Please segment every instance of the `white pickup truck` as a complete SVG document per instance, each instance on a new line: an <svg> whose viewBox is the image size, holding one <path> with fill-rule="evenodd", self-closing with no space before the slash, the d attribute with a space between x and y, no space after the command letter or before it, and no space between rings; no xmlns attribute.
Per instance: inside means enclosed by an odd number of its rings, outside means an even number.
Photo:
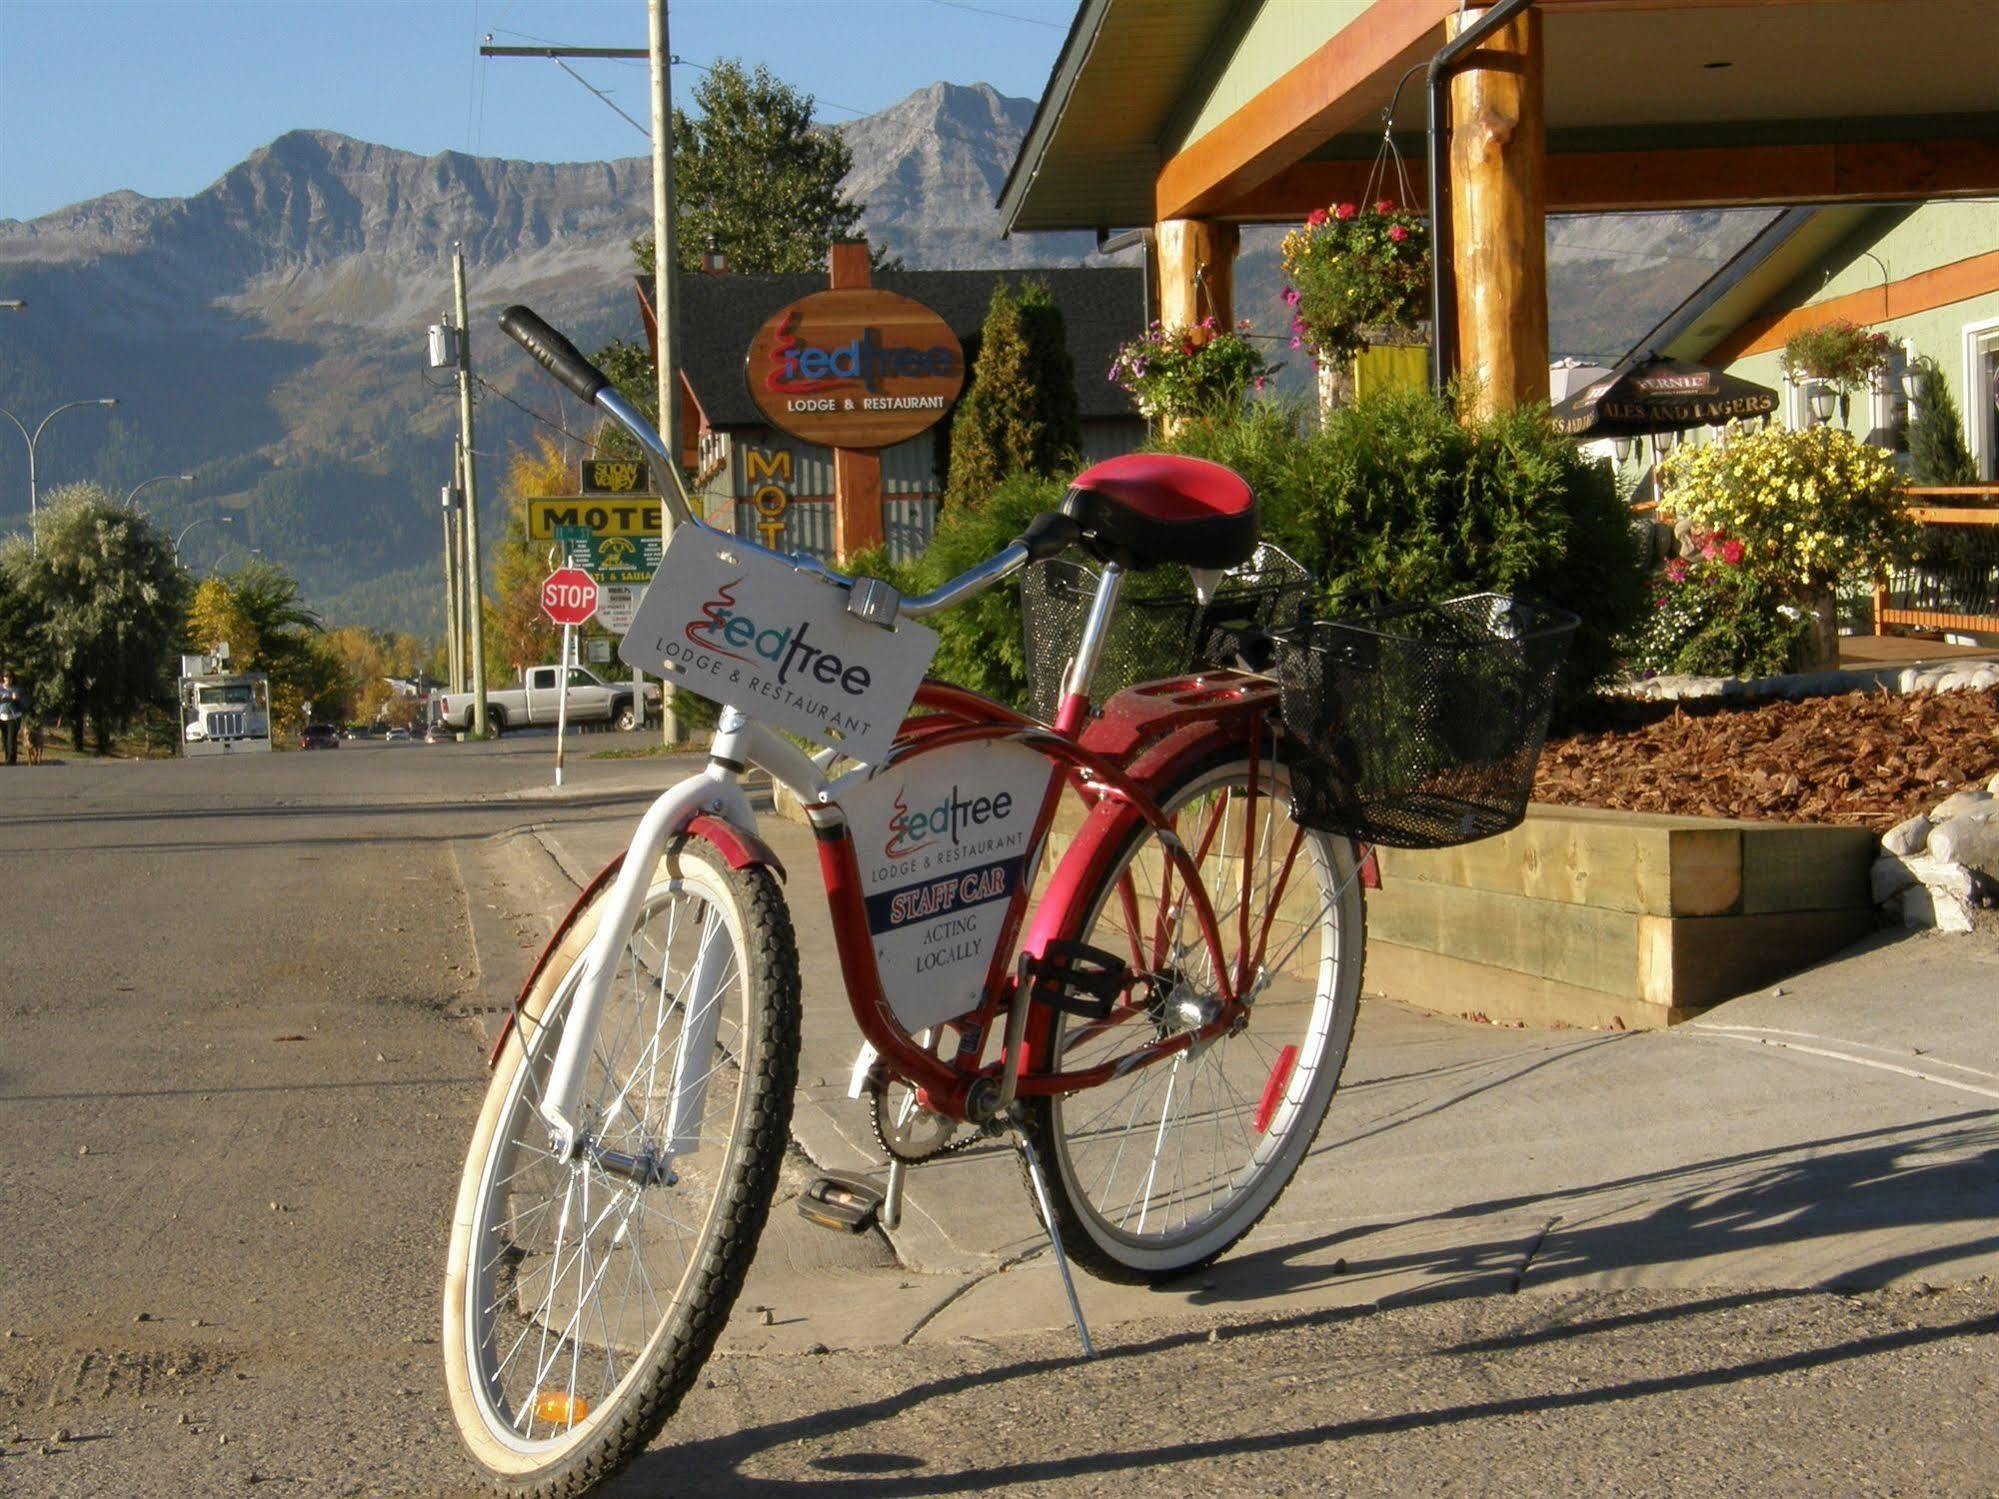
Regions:
<svg viewBox="0 0 1999 1499"><path fill-rule="evenodd" d="M529 668L520 687L487 690L488 723L495 734L528 726L553 725L557 722L561 667L552 665ZM640 721L632 682L606 682L584 667L571 667L568 674L567 717L569 723L607 722L617 729L630 729ZM450 729L467 731L472 725L474 698L470 693L434 694L439 720ZM643 715L651 718L660 710L660 687L654 682L644 683Z"/></svg>

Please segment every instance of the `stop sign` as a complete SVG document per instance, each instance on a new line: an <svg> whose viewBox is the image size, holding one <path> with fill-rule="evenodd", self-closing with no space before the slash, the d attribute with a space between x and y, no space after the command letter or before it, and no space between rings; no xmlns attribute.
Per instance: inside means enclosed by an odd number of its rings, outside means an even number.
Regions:
<svg viewBox="0 0 1999 1499"><path fill-rule="evenodd" d="M552 572L542 585L541 602L545 613L557 624L572 626L585 624L596 610L599 596L596 582L580 568L564 567Z"/></svg>

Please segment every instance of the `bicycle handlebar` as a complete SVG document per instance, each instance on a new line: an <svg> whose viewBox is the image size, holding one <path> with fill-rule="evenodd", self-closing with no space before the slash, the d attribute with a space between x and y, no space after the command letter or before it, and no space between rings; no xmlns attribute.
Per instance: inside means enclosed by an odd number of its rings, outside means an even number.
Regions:
<svg viewBox="0 0 1999 1499"><path fill-rule="evenodd" d="M530 355L585 404L595 404L599 393L611 383L610 378L589 362L565 335L555 329L524 305L514 304L504 310L499 319L500 327L517 341Z"/></svg>
<svg viewBox="0 0 1999 1499"><path fill-rule="evenodd" d="M619 392L608 376L586 359L568 338L522 304L508 306L499 318L501 328L579 399L604 411L645 448L672 482L662 486L662 500L676 524L714 530L693 514L676 460L658 434ZM1035 517L1016 540L990 558L925 594L901 598L896 613L917 619L947 609L1004 580L1029 563L1055 557L1081 537L1079 524L1066 515L1050 512ZM773 553L851 592L855 579L826 568L814 558ZM742 538L731 538L735 544L770 551Z"/></svg>

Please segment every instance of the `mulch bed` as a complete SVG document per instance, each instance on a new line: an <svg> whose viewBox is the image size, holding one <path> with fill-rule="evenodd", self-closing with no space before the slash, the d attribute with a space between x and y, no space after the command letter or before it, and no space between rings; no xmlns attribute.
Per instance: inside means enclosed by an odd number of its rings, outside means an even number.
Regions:
<svg viewBox="0 0 1999 1499"><path fill-rule="evenodd" d="M1606 706L1586 731L1550 738L1541 759L1533 795L1537 801L1625 810L1778 821L1862 825L1881 831L1934 805L1953 791L1987 782L1999 768L1999 691L1938 694L1857 693L1792 702L1623 703Z"/></svg>

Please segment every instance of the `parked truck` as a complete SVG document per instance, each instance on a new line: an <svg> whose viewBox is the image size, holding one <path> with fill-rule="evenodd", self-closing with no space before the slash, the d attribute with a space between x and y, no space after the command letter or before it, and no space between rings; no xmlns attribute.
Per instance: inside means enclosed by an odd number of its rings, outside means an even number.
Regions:
<svg viewBox="0 0 1999 1499"><path fill-rule="evenodd" d="M568 670L567 715L569 724L607 722L617 729L629 729L660 711L660 689L657 683L645 682L642 699L636 697L634 683L604 681L587 668L572 665ZM530 726L553 725L557 722L562 667L551 665L528 668L519 687L487 690L488 724L494 733ZM474 697L470 692L433 694L437 720L448 728L462 731L472 728Z"/></svg>

